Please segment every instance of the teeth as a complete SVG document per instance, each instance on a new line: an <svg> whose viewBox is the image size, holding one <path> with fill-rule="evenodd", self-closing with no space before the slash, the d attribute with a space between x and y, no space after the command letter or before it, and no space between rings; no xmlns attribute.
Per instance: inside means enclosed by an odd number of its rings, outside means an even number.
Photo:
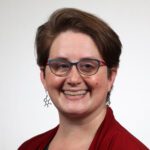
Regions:
<svg viewBox="0 0 150 150"><path fill-rule="evenodd" d="M86 94L87 91L86 90L82 90L80 91L64 91L64 94L68 95L73 96L83 95Z"/></svg>

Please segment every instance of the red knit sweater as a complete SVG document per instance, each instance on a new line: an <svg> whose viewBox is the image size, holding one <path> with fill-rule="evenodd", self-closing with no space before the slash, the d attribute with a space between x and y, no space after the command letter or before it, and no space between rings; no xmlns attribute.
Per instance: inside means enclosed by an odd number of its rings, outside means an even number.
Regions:
<svg viewBox="0 0 150 150"><path fill-rule="evenodd" d="M107 112L104 120L97 131L89 148L89 150L148 150L148 148L142 143L137 139L123 127L115 120L113 113L110 107L108 107L107 110ZM46 150L48 145L51 141L55 135L57 131L59 126L58 126L53 129L49 131L34 137L24 143L20 146L18 150Z"/></svg>

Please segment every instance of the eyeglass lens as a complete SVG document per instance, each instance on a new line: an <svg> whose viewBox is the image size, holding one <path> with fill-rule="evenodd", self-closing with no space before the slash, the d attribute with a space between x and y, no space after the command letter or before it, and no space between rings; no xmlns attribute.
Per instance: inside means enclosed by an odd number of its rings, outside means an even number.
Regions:
<svg viewBox="0 0 150 150"><path fill-rule="evenodd" d="M57 59L55 60L50 60L49 59L48 64L51 70L55 75L62 76L68 74L71 69L73 65L76 65L77 69L81 74L88 75L92 75L96 73L100 65L100 64L99 60L93 59L85 59L78 61L80 62L73 63L68 61L68 60L61 59Z"/></svg>

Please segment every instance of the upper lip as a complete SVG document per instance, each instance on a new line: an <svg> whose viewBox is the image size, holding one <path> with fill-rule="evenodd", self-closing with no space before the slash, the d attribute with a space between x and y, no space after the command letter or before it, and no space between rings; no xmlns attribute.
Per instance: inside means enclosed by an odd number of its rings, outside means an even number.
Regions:
<svg viewBox="0 0 150 150"><path fill-rule="evenodd" d="M68 88L66 89L62 89L62 91L69 91L73 92L82 91L88 91L88 89L76 89Z"/></svg>

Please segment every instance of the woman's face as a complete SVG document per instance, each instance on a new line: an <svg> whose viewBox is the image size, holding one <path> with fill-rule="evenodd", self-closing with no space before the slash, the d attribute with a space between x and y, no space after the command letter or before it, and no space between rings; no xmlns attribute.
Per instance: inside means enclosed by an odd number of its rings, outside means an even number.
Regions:
<svg viewBox="0 0 150 150"><path fill-rule="evenodd" d="M56 75L51 72L49 66L46 66L45 77L41 71L41 79L43 84L45 88L48 92L52 101L57 108L59 113L78 117L88 115L91 113L101 112L100 111L105 105L107 95L108 91L110 91L114 81L116 75L116 71L113 71L109 79L107 73L107 66L101 66L96 74L89 76L85 76L80 74L74 65L68 75L61 77ZM83 33L70 31L66 31L59 34L56 38L52 44L50 51L49 58L51 59L62 58L66 59L71 62L76 62L84 58L92 58L100 60L103 60L94 42L91 37Z"/></svg>

